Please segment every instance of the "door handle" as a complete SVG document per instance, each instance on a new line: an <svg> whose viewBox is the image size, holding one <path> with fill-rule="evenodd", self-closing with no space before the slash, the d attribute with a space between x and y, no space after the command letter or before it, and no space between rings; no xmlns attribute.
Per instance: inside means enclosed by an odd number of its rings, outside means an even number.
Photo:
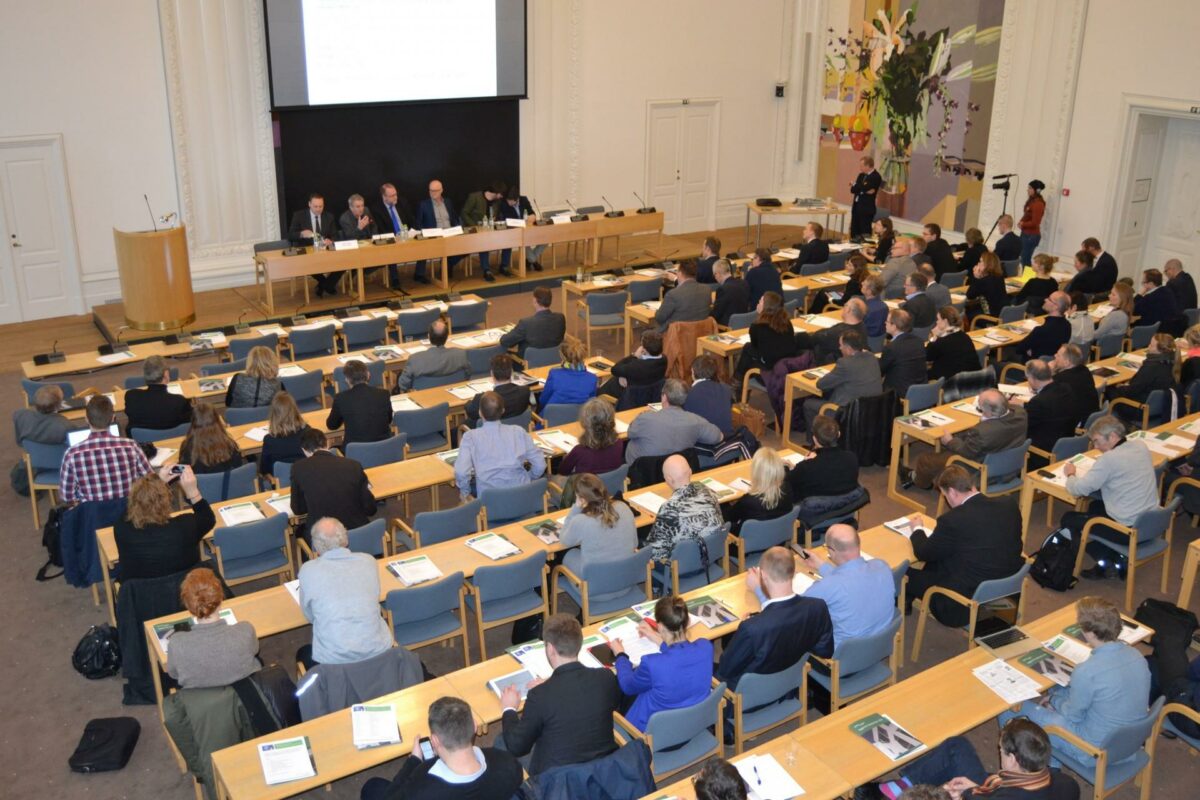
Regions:
<svg viewBox="0 0 1200 800"><path fill-rule="evenodd" d="M22 246L18 240L17 242L17 234L12 234L11 237L12 241L11 243L13 248L18 248Z"/></svg>

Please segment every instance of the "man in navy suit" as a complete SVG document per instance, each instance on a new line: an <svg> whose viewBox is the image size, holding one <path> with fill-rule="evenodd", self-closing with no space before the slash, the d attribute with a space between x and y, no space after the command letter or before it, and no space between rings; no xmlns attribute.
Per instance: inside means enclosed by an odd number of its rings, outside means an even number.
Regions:
<svg viewBox="0 0 1200 800"><path fill-rule="evenodd" d="M1096 274L1096 293L1102 293L1110 292L1118 277L1118 266L1113 256L1105 252L1097 238L1090 237L1083 240L1081 247L1093 256L1093 270Z"/></svg>
<svg viewBox="0 0 1200 800"><path fill-rule="evenodd" d="M698 415L717 426L726 437L732 432L732 396L730 387L718 380L718 364L713 356L705 354L696 357L692 365L693 382L683 406L684 410Z"/></svg>
<svg viewBox="0 0 1200 800"><path fill-rule="evenodd" d="M379 233L391 233L398 238L405 227L412 227L414 221L411 209L405 199L399 196L396 187L390 183L383 183L380 188L380 202L372 208L371 216L376 223ZM390 283L398 288L400 281L397 265L388 265Z"/></svg>
<svg viewBox="0 0 1200 800"><path fill-rule="evenodd" d="M796 262L797 266L825 263L829 261L830 255L828 243L822 239L824 231L823 226L815 222L808 222L805 227L802 241L793 246L801 252Z"/></svg>
<svg viewBox="0 0 1200 800"><path fill-rule="evenodd" d="M451 228L461 225L459 216L451 200L444 196L442 183L435 179L429 183L429 197L419 204L417 224L420 229ZM430 281L426 274L426 261L418 264L414 274L414 280L428 285ZM448 260L448 270L451 274L454 266L463 256L450 256Z"/></svg>
<svg viewBox="0 0 1200 800"><path fill-rule="evenodd" d="M764 553L758 566L747 571L746 585L760 598L762 610L743 621L725 648L714 676L734 690L744 674L773 674L793 666L809 652L826 659L832 655L834 643L832 622L825 601L796 595L792 586L795 564L791 551L775 545Z"/></svg>
<svg viewBox="0 0 1200 800"><path fill-rule="evenodd" d="M1173 336L1182 336L1186 325L1186 318L1180 310L1177 299L1170 289L1163 286L1163 273L1157 269L1145 269L1142 274L1142 294L1135 297L1134 314L1138 319L1138 326L1151 325L1158 321L1160 333L1167 333Z"/></svg>

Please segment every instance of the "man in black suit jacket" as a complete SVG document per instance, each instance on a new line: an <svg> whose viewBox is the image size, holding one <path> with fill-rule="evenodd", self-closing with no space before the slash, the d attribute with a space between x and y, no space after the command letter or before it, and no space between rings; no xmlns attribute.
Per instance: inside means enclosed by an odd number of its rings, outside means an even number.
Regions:
<svg viewBox="0 0 1200 800"><path fill-rule="evenodd" d="M715 237L709 236L703 241L701 257L696 261L696 273L695 280L702 284L714 284L718 282L714 273L714 266L720 257L721 241Z"/></svg>
<svg viewBox="0 0 1200 800"><path fill-rule="evenodd" d="M1107 294L1118 279L1118 265L1113 256L1104 251L1097 238L1089 237L1082 242L1082 249L1092 254L1098 289L1095 292Z"/></svg>
<svg viewBox="0 0 1200 800"><path fill-rule="evenodd" d="M926 243L925 254L934 268L939 282L945 273L959 271L958 264L949 245L941 236L942 232L940 226L931 222L923 227L923 238Z"/></svg>
<svg viewBox="0 0 1200 800"><path fill-rule="evenodd" d="M1080 292L1086 295L1092 295L1108 290L1103 289L1104 281L1104 276L1095 269L1094 256L1088 250L1084 249L1076 252L1074 265L1076 273L1069 282L1065 290L1070 293Z"/></svg>
<svg viewBox="0 0 1200 800"><path fill-rule="evenodd" d="M1026 400L1019 398L1010 398L1010 402L1024 407L1027 418L1027 434L1033 447L1049 452L1060 438L1073 436L1077 425L1075 401L1067 384L1056 381L1050 364L1041 359L1032 359L1026 363L1026 379L1035 396ZM1044 466L1048 460L1030 452L1030 468Z"/></svg>
<svg viewBox="0 0 1200 800"><path fill-rule="evenodd" d="M504 403L503 420L523 414L530 407L530 390L528 386L519 386L511 382L513 370L513 362L509 355L502 353L492 357L490 364L490 373L494 391L500 396ZM479 405L483 394L477 394L468 401L465 407L465 415L469 427L475 427L479 419Z"/></svg>
<svg viewBox="0 0 1200 800"><path fill-rule="evenodd" d="M367 240L378 233L378 227L371 214L367 211L365 200L360 194L354 193L348 199L348 208L339 218L340 239L345 240Z"/></svg>
<svg viewBox="0 0 1200 800"><path fill-rule="evenodd" d="M1071 304L1070 297L1065 291L1055 291L1043 301L1043 309L1046 313L1043 323L1032 330L1024 341L1012 349L1012 354L1020 363L1029 359L1053 356L1062 345L1068 343L1071 337L1071 325L1065 315Z"/></svg>
<svg viewBox="0 0 1200 800"><path fill-rule="evenodd" d="M326 247L330 247L337 232L337 228L333 215L325 210L324 196L316 192L309 195L307 209L295 212L292 218L287 238L295 245L312 245L318 240ZM339 271L334 273L316 274L312 276L317 282L317 297L327 293L336 294L337 281L343 273Z"/></svg>
<svg viewBox="0 0 1200 800"><path fill-rule="evenodd" d="M882 185L882 177L874 167L874 159L870 156L864 156L859 159L860 168L859 173L850 188L853 198L851 212L850 235L853 239L869 236L876 212L876 196Z"/></svg>
<svg viewBox="0 0 1200 800"><path fill-rule="evenodd" d="M744 279L732 277L730 263L724 259L720 259L712 266L717 285L716 293L710 316L720 325L728 326L730 317L734 314L740 314L749 312L749 287Z"/></svg>
<svg viewBox="0 0 1200 800"><path fill-rule="evenodd" d="M608 755L617 749L613 734L613 712L618 710L622 697L615 675L607 669L591 669L577 661L582 644L582 630L577 620L565 614L556 614L545 622L543 634L546 656L553 671L549 679L531 682L523 711L519 716L520 692L510 685L501 693L503 748L519 757L533 752L528 771L533 776L555 767L586 762Z"/></svg>
<svg viewBox="0 0 1200 800"><path fill-rule="evenodd" d="M914 523L917 527L910 540L916 559L925 562L923 568L913 568L908 571L907 614L914 598L923 598L929 587L940 586L970 597L981 582L1012 576L1022 567L1022 518L1016 502L1008 497L990 498L979 493L969 472L955 463L943 470L935 482L950 507L936 522L932 532L927 532L924 518L917 514ZM966 626L969 621L968 609L942 596L936 596L932 602L931 612L942 623L951 627Z"/></svg>
<svg viewBox="0 0 1200 800"><path fill-rule="evenodd" d="M994 247L993 251L1000 261L1011 261L1020 259L1021 251L1020 237L1012 230L1014 223L1011 215L1005 214L1000 217L997 227L1001 234Z"/></svg>
<svg viewBox="0 0 1200 800"><path fill-rule="evenodd" d="M391 234L399 238L405 227L412 228L415 222L415 218L407 201L399 196L394 184L385 183L380 186L380 202L373 206L370 212L378 233ZM397 265L389 265L389 278L393 286L399 286L400 279Z"/></svg>
<svg viewBox="0 0 1200 800"><path fill-rule="evenodd" d="M518 355L523 356L527 347L543 348L558 347L563 341L566 330L565 315L551 310L552 298L552 291L547 286L537 286L533 291L534 314L520 319L514 328L502 335L499 343L505 348L518 347Z"/></svg>
<svg viewBox="0 0 1200 800"><path fill-rule="evenodd" d="M295 515L305 514L314 521L326 517L337 518L348 530L366 525L376 511L376 502L361 464L353 459L341 457L328 449L325 432L308 427L301 434L300 445L305 457L293 463L291 478L291 509ZM307 538L307 525L303 534Z"/></svg>
<svg viewBox="0 0 1200 800"><path fill-rule="evenodd" d="M718 379L718 363L713 356L706 354L695 357L691 368L693 381L682 409L704 418L721 429L722 434L727 436L732 433L732 407L733 399L731 387Z"/></svg>
<svg viewBox="0 0 1200 800"><path fill-rule="evenodd" d="M145 388L125 392L125 412L128 422L127 432L133 428L164 430L187 423L191 420L192 402L184 396L170 393L167 386L168 373L164 359L160 356L151 356L143 362L143 374L146 381Z"/></svg>
<svg viewBox="0 0 1200 800"><path fill-rule="evenodd" d="M919 271L906 275L904 289L906 298L900 307L912 316L912 327L920 329L932 329L937 320L937 307L933 300L925 291L929 281L926 276Z"/></svg>
<svg viewBox="0 0 1200 800"><path fill-rule="evenodd" d="M389 393L386 389L369 386L370 375L365 363L358 360L351 360L344 365L344 376L350 388L335 395L326 423L328 430L336 430L345 424L344 444L381 441L391 436L392 409L390 403Z"/></svg>
<svg viewBox="0 0 1200 800"><path fill-rule="evenodd" d="M862 298L855 297L849 299L844 305L841 312L842 321L828 328L813 332L801 331L796 334L795 339L798 350L812 350L817 364L822 365L834 362L840 354L841 338L844 333L850 330L857 330L862 336L865 342L868 338L864 320L867 312L867 307Z"/></svg>
<svg viewBox="0 0 1200 800"><path fill-rule="evenodd" d="M1167 286L1175 296L1180 310L1184 311L1197 308L1197 289L1191 276L1183 270L1182 262L1178 259L1172 258L1165 263L1163 271L1167 281Z"/></svg>
<svg viewBox="0 0 1200 800"><path fill-rule="evenodd" d="M1137 326L1151 325L1158 321L1160 333L1167 333L1173 336L1181 336L1186 328L1186 319L1180 309L1175 295L1168 289L1163 286L1163 273L1156 269L1143 270L1142 281L1142 294L1136 296L1134 303L1134 315L1138 317Z"/></svg>
<svg viewBox="0 0 1200 800"><path fill-rule="evenodd" d="M783 547L775 546L763 553L759 566L747 571L746 584L758 597L762 605L760 612L743 620L725 648L715 671L715 678L735 690L742 676L748 674L772 674L791 667L809 652L827 659L833 652L833 627L827 606L823 600L808 598L795 594L792 583L795 572L795 563L792 553Z"/></svg>
<svg viewBox="0 0 1200 800"><path fill-rule="evenodd" d="M649 387L664 380L667 366L666 359L662 354L663 342L662 334L652 328L643 332L639 348L632 353L616 362L610 371L612 377L600 388L599 392L620 398L627 387Z"/></svg>
<svg viewBox="0 0 1200 800"><path fill-rule="evenodd" d="M809 264L819 264L828 262L830 254L828 243L821 238L824 232L823 226L815 222L806 223L803 236L805 240L794 245L800 252L797 262L797 267Z"/></svg>
<svg viewBox="0 0 1200 800"><path fill-rule="evenodd" d="M885 346L880 356L880 368L883 378L884 389L895 389L898 398L903 399L911 385L925 383L927 367L924 342L912 333L913 322L911 314L902 309L893 309L889 313L885 328L887 332L892 338L890 343Z"/></svg>
<svg viewBox="0 0 1200 800"><path fill-rule="evenodd" d="M1099 399L1093 375L1086 365L1087 356L1084 350L1077 345L1068 343L1061 346L1055 355L1052 365L1055 383L1066 386L1072 399L1072 408L1076 425L1082 425L1090 415L1099 410Z"/></svg>

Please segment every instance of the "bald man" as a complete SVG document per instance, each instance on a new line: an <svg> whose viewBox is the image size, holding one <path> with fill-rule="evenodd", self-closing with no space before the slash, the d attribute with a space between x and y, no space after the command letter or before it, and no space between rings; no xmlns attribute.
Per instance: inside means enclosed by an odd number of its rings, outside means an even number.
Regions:
<svg viewBox="0 0 1200 800"><path fill-rule="evenodd" d="M664 480L672 491L672 495L659 510L647 539L647 545L652 547L655 561L664 564L670 563L673 546L680 540L703 537L724 525L718 499L714 492L702 483L692 481L692 470L686 459L679 455L672 455L663 462L662 472Z"/></svg>
<svg viewBox="0 0 1200 800"><path fill-rule="evenodd" d="M1184 271L1182 263L1179 259L1172 258L1166 261L1163 268L1163 272L1167 280L1166 286L1176 297L1180 309L1185 310L1197 308L1197 292L1195 284L1191 276Z"/></svg>
<svg viewBox="0 0 1200 800"><path fill-rule="evenodd" d="M1059 348L1071 340L1071 325L1066 315L1071 305L1070 295L1063 291L1057 291L1050 294L1043 302L1042 309L1046 315L1043 323L1032 330L1026 339L1010 351L1010 356L1021 363L1034 358L1046 358L1054 356Z"/></svg>
<svg viewBox="0 0 1200 800"><path fill-rule="evenodd" d="M459 226L461 221L452 201L444 195L443 184L437 179L430 181L428 188L429 197L420 203L417 222L419 228L423 230L437 228L443 229ZM430 281L426 274L426 262L421 261L414 272L414 280L428 285ZM463 256L450 256L448 260L448 272L452 272L454 266Z"/></svg>
<svg viewBox="0 0 1200 800"><path fill-rule="evenodd" d="M997 389L987 389L978 396L976 406L981 414L981 422L955 435L943 432L940 439L944 449L940 452L926 452L918 457L910 476L903 476L903 482L924 489L932 489L935 476L943 470L951 455L956 454L976 462L982 461L984 456L1014 447L1022 443L1027 435L1027 418L1023 409L1011 408L1006 398Z"/></svg>
<svg viewBox="0 0 1200 800"><path fill-rule="evenodd" d="M890 567L880 559L866 560L862 554L859 533L852 525L836 524L827 530L825 540L828 559L809 551L805 563L809 568L817 571L821 579L812 585L803 596L823 600L827 605L833 626L835 645L850 639L871 636L886 629L896 614L895 584Z"/></svg>

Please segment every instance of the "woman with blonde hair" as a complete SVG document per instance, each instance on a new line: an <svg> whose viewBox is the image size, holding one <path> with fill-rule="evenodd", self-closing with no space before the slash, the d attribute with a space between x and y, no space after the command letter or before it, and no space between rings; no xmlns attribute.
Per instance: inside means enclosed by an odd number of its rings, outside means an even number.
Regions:
<svg viewBox="0 0 1200 800"><path fill-rule="evenodd" d="M633 513L626 504L613 499L601 480L592 473L582 473L575 481L575 502L565 519L560 536L563 547L572 548L564 556L564 566L578 574L584 563L611 560L629 555L637 548L637 536Z"/></svg>
<svg viewBox="0 0 1200 800"><path fill-rule="evenodd" d="M235 408L268 406L281 385L278 376L279 363L277 354L274 349L256 345L249 351L245 371L234 375L227 389L225 401L226 407Z"/></svg>
<svg viewBox="0 0 1200 800"><path fill-rule="evenodd" d="M291 463L303 457L303 453L300 443L301 435L310 427L305 421L292 396L287 391L279 391L271 401L268 422L268 434L264 437L258 463L260 475L272 475L275 463Z"/></svg>
<svg viewBox="0 0 1200 800"><path fill-rule="evenodd" d="M242 465L245 461L237 444L228 434L222 417L211 404L197 400L193 405L191 425L180 447L179 463L190 465L196 473L215 473L227 471Z"/></svg>
<svg viewBox="0 0 1200 800"><path fill-rule="evenodd" d="M1132 287L1120 282L1116 282L1110 291L1108 298L1108 304L1112 307L1111 311L1100 320L1096 327L1095 335L1097 339L1104 336L1116 334L1125 335L1128 331L1133 314L1134 294Z"/></svg>
<svg viewBox="0 0 1200 800"><path fill-rule="evenodd" d="M777 451L769 447L760 447L753 457L751 463L751 478L749 491L734 503L723 507L723 515L731 524L731 532L736 535L740 532L742 524L748 520L766 520L775 519L793 511L793 502L790 484L787 480L787 468Z"/></svg>
<svg viewBox="0 0 1200 800"><path fill-rule="evenodd" d="M565 339L559 347L563 365L551 369L538 402L539 411L549 404L580 404L597 395L597 376L588 370L584 362L587 354L584 345L576 339Z"/></svg>
<svg viewBox="0 0 1200 800"><path fill-rule="evenodd" d="M1044 300L1059 289L1058 281L1050 277L1054 263L1052 257L1047 254L1038 254L1033 259L1032 269L1036 276L1028 279L1013 300L1014 305L1028 301L1028 309L1040 312Z"/></svg>
<svg viewBox="0 0 1200 800"><path fill-rule="evenodd" d="M149 473L131 483L126 514L114 524L114 536L119 558L119 578L123 580L141 578L157 578L181 572L199 563L199 542L215 525L214 514L208 502L200 495L194 473L190 467L185 466L177 477L168 465L155 473ZM172 516L172 499L169 485L177 478L191 512Z"/></svg>
<svg viewBox="0 0 1200 800"><path fill-rule="evenodd" d="M218 615L225 595L221 583L210 569L200 568L191 571L181 584L180 595L182 602L195 619L188 629L171 634L166 671L184 688L200 688L228 686L258 671L262 667L257 657L259 646L256 632L252 624L246 621L228 624Z"/></svg>

